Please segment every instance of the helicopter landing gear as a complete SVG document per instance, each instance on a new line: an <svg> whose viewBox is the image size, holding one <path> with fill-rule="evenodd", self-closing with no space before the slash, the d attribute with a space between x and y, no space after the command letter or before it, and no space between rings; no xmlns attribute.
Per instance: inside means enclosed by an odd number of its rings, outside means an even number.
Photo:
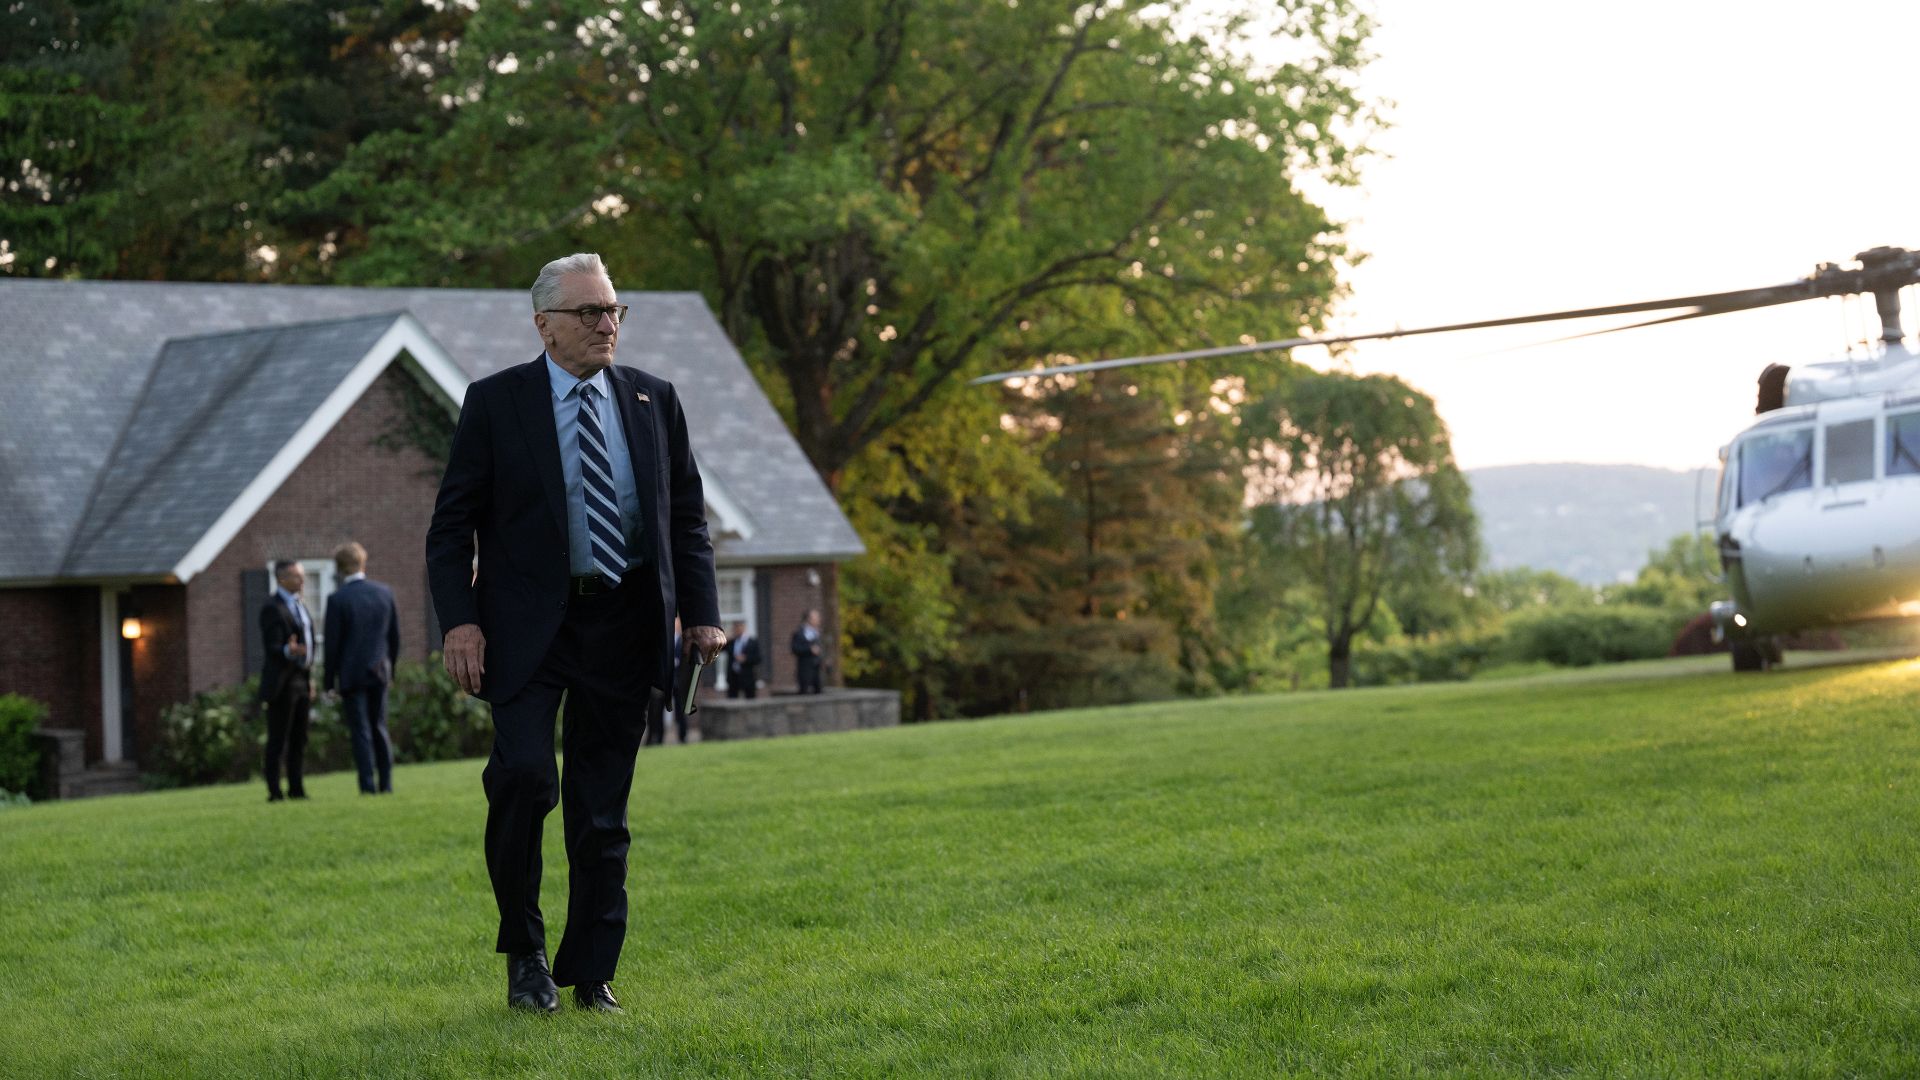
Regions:
<svg viewBox="0 0 1920 1080"><path fill-rule="evenodd" d="M1781 649L1773 637L1757 638L1734 638L1728 643L1734 672L1763 672L1769 670L1782 659Z"/></svg>

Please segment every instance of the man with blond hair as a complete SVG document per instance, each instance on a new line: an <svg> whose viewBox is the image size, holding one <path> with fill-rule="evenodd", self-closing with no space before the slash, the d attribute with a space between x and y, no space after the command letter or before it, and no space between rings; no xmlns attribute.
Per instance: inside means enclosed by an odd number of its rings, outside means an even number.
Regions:
<svg viewBox="0 0 1920 1080"><path fill-rule="evenodd" d="M341 718L348 728L361 794L390 793L393 753L386 722L387 693L401 646L396 604L389 585L366 578L366 551L358 542L348 542L335 551L334 560L340 584L325 605L323 689L340 694Z"/></svg>
<svg viewBox="0 0 1920 1080"><path fill-rule="evenodd" d="M613 363L626 312L598 255L582 253L549 262L532 284L532 321L545 350L530 362L478 380L467 389L427 538L426 551L435 610L446 627L446 668L464 689L491 702L496 739L482 779L489 805L484 848L500 920L495 949L508 957L508 1006L544 1013L559 1009L558 986L570 986L581 1009L618 1012L611 988L626 929L627 808L637 750L673 684L672 622L684 615L690 646L710 661L724 645L702 487L677 389L651 373ZM539 895L543 820L557 803L562 808L570 887L565 933L549 970ZM563 775L555 768L554 721L564 693Z"/></svg>

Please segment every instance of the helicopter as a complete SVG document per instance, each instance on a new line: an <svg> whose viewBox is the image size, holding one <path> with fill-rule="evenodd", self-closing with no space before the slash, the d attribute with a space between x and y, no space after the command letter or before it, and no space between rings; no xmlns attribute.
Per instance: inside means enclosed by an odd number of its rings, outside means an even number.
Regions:
<svg viewBox="0 0 1920 1080"><path fill-rule="evenodd" d="M1795 366L1770 365L1762 372L1755 420L1723 445L1711 527L1729 596L1710 606L1714 640L1727 642L1735 671L1765 671L1778 656L1777 637L1800 630L1920 617L1920 355L1908 347L1902 325L1900 289L1920 282L1920 251L1881 246L1856 254L1850 266L1824 262L1800 280L1757 288L1390 331L1276 340L1008 371L975 378L975 385L1135 366L1277 352L1298 348L1609 316L1669 312L1657 318L1586 334L1582 337L1830 297L1872 295L1882 327L1876 356Z"/></svg>

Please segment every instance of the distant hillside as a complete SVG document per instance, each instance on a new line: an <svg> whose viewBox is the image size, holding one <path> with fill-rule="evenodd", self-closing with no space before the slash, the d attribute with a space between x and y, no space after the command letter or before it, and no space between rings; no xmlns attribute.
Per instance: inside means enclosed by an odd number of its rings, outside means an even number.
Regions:
<svg viewBox="0 0 1920 1080"><path fill-rule="evenodd" d="M1521 566L1554 571L1594 586L1631 579L1645 562L1649 550L1664 547L1671 537L1689 531L1694 524L1696 472L1625 465L1537 464L1467 470L1486 551L1485 567L1495 570ZM1700 514L1710 514L1715 480L1712 470L1700 469Z"/></svg>

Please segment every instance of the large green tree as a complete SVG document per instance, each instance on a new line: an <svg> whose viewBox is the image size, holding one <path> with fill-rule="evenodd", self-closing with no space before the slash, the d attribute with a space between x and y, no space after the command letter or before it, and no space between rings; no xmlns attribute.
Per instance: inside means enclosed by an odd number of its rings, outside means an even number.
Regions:
<svg viewBox="0 0 1920 1080"><path fill-rule="evenodd" d="M1216 654L1222 647L1213 624L1220 553L1237 532L1242 486L1229 415L1182 402L1177 381L1143 380L1138 373L1110 372L1091 377L1047 380L1003 396L1003 440L1027 448L1045 470L1048 484L1028 497L1025 514L1009 516L995 500L964 500L941 531L959 541L952 569L965 602L959 645L943 675L947 698L963 712L986 712L1143 699L1212 690Z"/></svg>
<svg viewBox="0 0 1920 1080"><path fill-rule="evenodd" d="M350 199L330 195L317 214L306 190L328 177L360 140L377 132L426 129L446 113L426 92L435 61L452 47L465 16L401 0L325 4L308 0L93 0L21 0L0 10L0 270L10 274L186 280L327 280L335 255L360 243Z"/></svg>
<svg viewBox="0 0 1920 1080"><path fill-rule="evenodd" d="M1235 55L1245 24L1228 19L1210 37L1181 30L1182 5L1143 2L895 0L592 3L483 4L434 83L446 122L367 139L308 206L347 205L369 243L341 258L344 278L367 283L522 281L552 252L577 244L612 253L623 285L704 289L791 418L803 449L836 489L857 457L893 430L956 393L957 378L994 363L1293 331L1316 322L1338 290L1339 231L1295 183L1306 175L1344 183L1370 120L1352 85L1368 23L1347 0L1290 0L1275 8L1287 62L1260 67Z"/></svg>
<svg viewBox="0 0 1920 1080"><path fill-rule="evenodd" d="M1478 531L1467 482L1453 461L1448 433L1431 400L1396 378L1295 370L1283 388L1248 409L1250 493L1257 503L1252 514L1252 537L1293 579L1311 586L1324 628L1330 686L1348 686L1353 640L1373 624L1390 589L1404 594L1433 589L1460 596L1470 580L1479 555Z"/></svg>

